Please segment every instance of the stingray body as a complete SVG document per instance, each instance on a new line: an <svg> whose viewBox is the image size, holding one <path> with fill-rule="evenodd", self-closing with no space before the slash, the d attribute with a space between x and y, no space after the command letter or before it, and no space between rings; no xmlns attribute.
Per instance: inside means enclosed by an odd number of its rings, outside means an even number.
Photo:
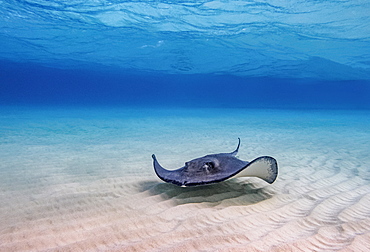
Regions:
<svg viewBox="0 0 370 252"><path fill-rule="evenodd" d="M278 168L276 160L272 157L266 156L259 157L250 162L241 160L235 157L238 152L240 144L240 138L236 150L230 153L211 154L186 162L184 167L174 170L167 170L162 167L157 160L155 155L152 154L154 170L159 178L166 182L185 187L192 186L202 185L220 182L233 177L257 177L262 179L271 184L276 180L278 172Z"/></svg>

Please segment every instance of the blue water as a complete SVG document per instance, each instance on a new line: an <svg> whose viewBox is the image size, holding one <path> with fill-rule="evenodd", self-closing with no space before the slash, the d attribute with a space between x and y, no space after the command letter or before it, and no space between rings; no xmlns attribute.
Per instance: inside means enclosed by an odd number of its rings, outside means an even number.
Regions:
<svg viewBox="0 0 370 252"><path fill-rule="evenodd" d="M370 109L370 2L365 0L349 1L136 1L82 1L78 0L60 1L32 0L16 1L6 0L0 2L0 103L4 105L52 104L65 105L117 105L140 106L294 108Z"/></svg>

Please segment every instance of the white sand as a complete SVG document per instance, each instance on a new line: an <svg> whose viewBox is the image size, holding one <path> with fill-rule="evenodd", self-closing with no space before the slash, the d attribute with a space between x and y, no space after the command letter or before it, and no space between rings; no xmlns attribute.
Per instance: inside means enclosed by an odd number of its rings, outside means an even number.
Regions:
<svg viewBox="0 0 370 252"><path fill-rule="evenodd" d="M2 107L0 118L0 251L193 251L370 251L370 112L336 111L318 111L174 110L86 109L20 110ZM155 153L163 166L169 169L181 167L185 161L207 154L232 151L236 146L238 136L242 141L239 157L247 161L262 155L272 155L278 160L280 171L277 181L272 186L256 178L240 178L209 186L182 188L161 182L153 172L151 154Z"/></svg>

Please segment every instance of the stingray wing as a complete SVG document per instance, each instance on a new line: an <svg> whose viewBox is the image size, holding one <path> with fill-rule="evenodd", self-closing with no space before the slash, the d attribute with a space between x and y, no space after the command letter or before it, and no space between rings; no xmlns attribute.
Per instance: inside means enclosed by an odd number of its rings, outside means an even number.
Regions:
<svg viewBox="0 0 370 252"><path fill-rule="evenodd" d="M271 184L272 183L276 180L278 173L278 166L277 161L273 157L267 156L262 156L255 159L242 169L234 176L237 177L257 177Z"/></svg>
<svg viewBox="0 0 370 252"><path fill-rule="evenodd" d="M185 167L180 168L176 170L169 170L165 169L161 166L157 160L155 155L153 154L152 156L154 169L158 177L162 180L169 183L175 184L181 186L183 186L185 182L183 174L183 169L184 171Z"/></svg>

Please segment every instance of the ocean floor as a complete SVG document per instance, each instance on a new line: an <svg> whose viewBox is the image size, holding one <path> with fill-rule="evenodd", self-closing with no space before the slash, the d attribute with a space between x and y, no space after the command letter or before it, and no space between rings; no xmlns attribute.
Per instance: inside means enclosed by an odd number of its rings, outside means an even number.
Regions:
<svg viewBox="0 0 370 252"><path fill-rule="evenodd" d="M121 107L89 108L62 107L52 108L30 108L0 107L0 251L223 251L367 251L370 247L370 111L277 110L215 109L154 109ZM256 178L238 178L207 186L184 188L162 182L155 176L151 156L154 152L161 164L168 169L180 168L187 161L207 154L234 151L239 137L242 139L238 157L248 161L262 155L270 155L277 159L279 166L279 177L272 185Z"/></svg>

